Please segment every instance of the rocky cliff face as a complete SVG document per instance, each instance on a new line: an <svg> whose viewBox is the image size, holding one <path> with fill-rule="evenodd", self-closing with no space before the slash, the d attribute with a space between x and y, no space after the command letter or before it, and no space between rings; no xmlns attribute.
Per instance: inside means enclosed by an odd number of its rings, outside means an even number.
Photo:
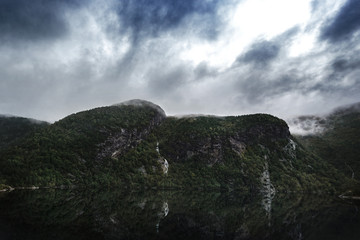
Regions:
<svg viewBox="0 0 360 240"><path fill-rule="evenodd" d="M100 161L106 158L118 158L123 155L131 149L135 147L145 139L146 139L149 134L165 120L166 116L164 111L158 106L154 104L149 104L146 100L143 104L140 100L133 100L116 106L124 106L133 105L137 107L150 107L156 110L154 116L149 120L147 125L145 128L141 129L136 128L132 129L121 128L120 131L114 132L110 130L105 130L105 132L108 136L105 141L97 145L97 152L96 160Z"/></svg>
<svg viewBox="0 0 360 240"><path fill-rule="evenodd" d="M204 159L206 163L212 165L216 163L223 163L226 158L227 152L230 148L235 153L242 156L248 146L260 144L267 145L282 140L290 139L290 133L287 125L278 119L268 115L253 115L247 117L249 122L259 117L265 118L260 122L241 124L242 117L229 119L223 118L214 118L214 123L208 124L206 119L200 118L171 120L170 126L175 128L173 134L176 136L167 136L162 139L162 145L164 145L169 149L165 155L170 159L178 162L191 161L195 158ZM196 130L196 126L191 125L198 125L202 120L204 125L209 125L203 129ZM179 127L179 131L175 130Z"/></svg>

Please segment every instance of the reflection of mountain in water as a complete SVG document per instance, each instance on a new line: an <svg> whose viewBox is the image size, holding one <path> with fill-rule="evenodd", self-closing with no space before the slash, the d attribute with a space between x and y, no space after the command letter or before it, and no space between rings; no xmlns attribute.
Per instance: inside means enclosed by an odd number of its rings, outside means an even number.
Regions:
<svg viewBox="0 0 360 240"><path fill-rule="evenodd" d="M0 239L155 239L338 239L357 239L360 233L358 227L360 223L360 216L355 205L330 198L326 196L276 195L272 200L271 209L264 209L262 196L243 195L238 193L170 192L172 191L159 192L125 193L116 191L112 192L84 193L74 191L48 190L39 190L35 191L16 191L0 195Z"/></svg>

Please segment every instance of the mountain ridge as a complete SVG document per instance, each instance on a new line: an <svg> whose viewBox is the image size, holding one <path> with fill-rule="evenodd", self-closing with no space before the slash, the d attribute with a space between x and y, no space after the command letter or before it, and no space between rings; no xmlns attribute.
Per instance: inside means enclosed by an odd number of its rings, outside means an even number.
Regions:
<svg viewBox="0 0 360 240"><path fill-rule="evenodd" d="M19 142L0 151L0 184L16 187L26 186L53 187L109 187L132 188L169 188L222 189L263 192L270 196L276 191L308 191L333 192L344 188L347 182L347 178L324 160L306 151L290 133L286 122L276 117L266 114L257 114L225 117L201 116L181 118L167 117L164 111L157 105L150 102L136 99L106 107L101 107L72 114L42 129L34 131Z"/></svg>

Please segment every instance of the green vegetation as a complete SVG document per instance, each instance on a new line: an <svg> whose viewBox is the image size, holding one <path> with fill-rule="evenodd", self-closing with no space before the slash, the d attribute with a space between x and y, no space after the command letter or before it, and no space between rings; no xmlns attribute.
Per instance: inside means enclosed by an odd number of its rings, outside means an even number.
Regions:
<svg viewBox="0 0 360 240"><path fill-rule="evenodd" d="M343 173L348 178L353 179L346 182L348 183L350 189L356 189L360 194L360 189L357 182L360 178L360 111L358 111L359 104L338 110L328 116L325 120L323 125L325 130L321 133L312 135L302 136L296 136L297 138L305 147L309 151L328 162Z"/></svg>
<svg viewBox="0 0 360 240"><path fill-rule="evenodd" d="M157 118L161 118L160 113L152 108L146 107L124 106L111 106L86 111L71 115L47 127L35 132L8 148L3 150L0 157L0 169L3 183L13 186L28 186L32 185L41 186L48 186L52 187L62 185L90 185L97 181L103 184L107 182L108 178L112 178L113 166L110 158L100 159L96 158L99 149L112 134L118 133L126 130L133 137L138 133L144 133L150 128L150 122L154 120L154 125Z"/></svg>
<svg viewBox="0 0 360 240"><path fill-rule="evenodd" d="M334 192L342 184L344 176L328 163L317 157L307 153L298 143L290 141L291 137L285 122L275 117L264 114L257 114L253 115L221 118L213 117L168 118L156 132L160 143L160 151L165 158L170 160L170 167L166 186L193 187L206 189L211 188L224 188L230 190L256 191L262 188L260 177L265 170L265 164L268 164L271 181L277 191Z"/></svg>
<svg viewBox="0 0 360 240"><path fill-rule="evenodd" d="M53 124L34 131L0 151L0 184L16 187L29 186L49 187L72 186L84 188L145 188L212 189L251 191L266 191L270 185L279 192L296 191L319 192L332 192L345 189L352 189L358 182L345 177L343 173L338 171L328 162L314 154L310 154L290 135L287 124L282 120L267 114L259 114L231 117L195 116L180 118L166 117L162 109L156 105L146 102L137 101L129 104L98 108L71 115ZM169 164L168 173L163 172L165 158Z"/></svg>
<svg viewBox="0 0 360 240"><path fill-rule="evenodd" d="M32 132L47 126L49 124L48 123L31 119L19 117L5 116L1 116L0 114L0 150L12 144Z"/></svg>

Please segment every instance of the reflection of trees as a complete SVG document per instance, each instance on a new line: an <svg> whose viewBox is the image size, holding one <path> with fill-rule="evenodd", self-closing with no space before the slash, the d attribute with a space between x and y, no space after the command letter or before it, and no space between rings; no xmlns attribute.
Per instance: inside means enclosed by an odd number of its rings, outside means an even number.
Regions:
<svg viewBox="0 0 360 240"><path fill-rule="evenodd" d="M85 239L86 235L92 238L123 239L150 238L165 239L172 238L185 239L212 239L216 238L231 239L262 239L266 238L279 239L299 239L311 236L320 229L326 229L326 226L334 221L343 214L344 209L351 212L354 208L350 205L341 205L333 200L323 196L291 195L277 195L272 199L271 216L271 226L269 226L268 212L264 210L262 203L262 195L247 195L238 193L198 192L157 191L124 193L120 191L104 192L85 192L51 190L45 191L39 190L37 191L17 191L9 193L0 197L0 222L14 223L9 228L14 230L21 227L30 226L26 231L36 234L41 234L33 229L41 229L44 235L58 233L64 234L56 239ZM359 224L359 216L354 218Z"/></svg>

